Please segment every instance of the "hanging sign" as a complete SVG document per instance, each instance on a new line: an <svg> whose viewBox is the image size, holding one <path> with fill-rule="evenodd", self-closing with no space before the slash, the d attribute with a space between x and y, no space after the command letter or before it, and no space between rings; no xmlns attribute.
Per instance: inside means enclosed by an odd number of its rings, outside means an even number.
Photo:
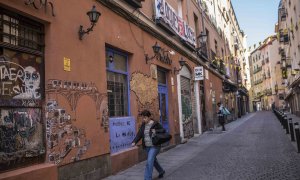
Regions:
<svg viewBox="0 0 300 180"><path fill-rule="evenodd" d="M195 67L194 70L195 80L204 80L204 75L203 66L198 66L200 67Z"/></svg>

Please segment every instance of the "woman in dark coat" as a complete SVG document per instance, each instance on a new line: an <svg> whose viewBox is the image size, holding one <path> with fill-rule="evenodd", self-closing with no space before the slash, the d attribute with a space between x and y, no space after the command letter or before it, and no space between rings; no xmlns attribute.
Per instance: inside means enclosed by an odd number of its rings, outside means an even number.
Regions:
<svg viewBox="0 0 300 180"><path fill-rule="evenodd" d="M143 122L135 138L132 143L132 146L135 146L142 138L142 143L143 147L147 152L147 161L145 169L144 178L146 180L152 180L153 165L159 174L158 178L162 178L165 172L158 162L156 156L157 156L159 152L161 147L153 145L152 140L152 136L156 134L154 133L166 132L163 128L160 123L150 118L152 114L147 110L145 110L140 113L141 117L142 115Z"/></svg>

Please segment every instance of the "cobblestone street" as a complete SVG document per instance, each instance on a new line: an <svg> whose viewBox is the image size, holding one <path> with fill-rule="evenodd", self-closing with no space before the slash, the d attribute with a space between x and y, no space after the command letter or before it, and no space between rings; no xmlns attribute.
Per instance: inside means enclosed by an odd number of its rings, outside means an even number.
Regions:
<svg viewBox="0 0 300 180"><path fill-rule="evenodd" d="M293 146L285 132L273 113L265 111L249 114L241 119L234 121L226 126L228 132L222 133L218 129L211 132L207 132L200 136L189 140L188 143L180 145L166 152L162 153L158 156L158 160L166 170L166 174L164 179L173 180L180 180L184 179L193 180L236 180L257 179L300 180L300 154L297 153L297 149ZM106 179L143 179L144 162L141 163L114 176L109 177ZM154 171L154 177L157 177L157 173Z"/></svg>

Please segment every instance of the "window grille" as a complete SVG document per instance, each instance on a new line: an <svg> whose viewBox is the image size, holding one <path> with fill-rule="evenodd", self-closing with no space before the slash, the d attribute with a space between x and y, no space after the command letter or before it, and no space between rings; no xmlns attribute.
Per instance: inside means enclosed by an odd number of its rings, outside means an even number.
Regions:
<svg viewBox="0 0 300 180"><path fill-rule="evenodd" d="M106 52L106 56L107 62L106 60L107 74L107 84L108 102L109 116L112 117L119 117L128 116L128 80L127 75L128 77L127 70L127 56L124 54L111 49L107 49ZM112 61L109 61L110 57L111 57Z"/></svg>
<svg viewBox="0 0 300 180"><path fill-rule="evenodd" d="M19 15L17 15L0 8L1 11L0 16L0 43L11 44L9 45L17 46L30 49L39 51L43 51L44 43L44 29L43 25L37 22L32 21L26 18Z"/></svg>

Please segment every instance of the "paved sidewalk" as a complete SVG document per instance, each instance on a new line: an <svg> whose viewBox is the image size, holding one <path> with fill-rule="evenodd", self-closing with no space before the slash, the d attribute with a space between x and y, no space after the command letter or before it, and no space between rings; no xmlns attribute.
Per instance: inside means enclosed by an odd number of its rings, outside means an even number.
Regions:
<svg viewBox="0 0 300 180"><path fill-rule="evenodd" d="M158 155L158 160L161 165L165 169L166 173L165 175L166 177L174 172L184 164L189 162L192 159L198 154L206 150L210 146L220 139L227 133L233 130L238 127L249 119L255 115L255 113L251 113L226 125L227 132L222 133L221 127L218 128L212 131L208 131L201 135L197 137L192 138L186 143L177 145L176 147L169 150ZM142 180L144 175L145 161L144 161L124 171L118 173L118 174L107 177L105 180ZM158 173L154 169L153 178L157 180Z"/></svg>

